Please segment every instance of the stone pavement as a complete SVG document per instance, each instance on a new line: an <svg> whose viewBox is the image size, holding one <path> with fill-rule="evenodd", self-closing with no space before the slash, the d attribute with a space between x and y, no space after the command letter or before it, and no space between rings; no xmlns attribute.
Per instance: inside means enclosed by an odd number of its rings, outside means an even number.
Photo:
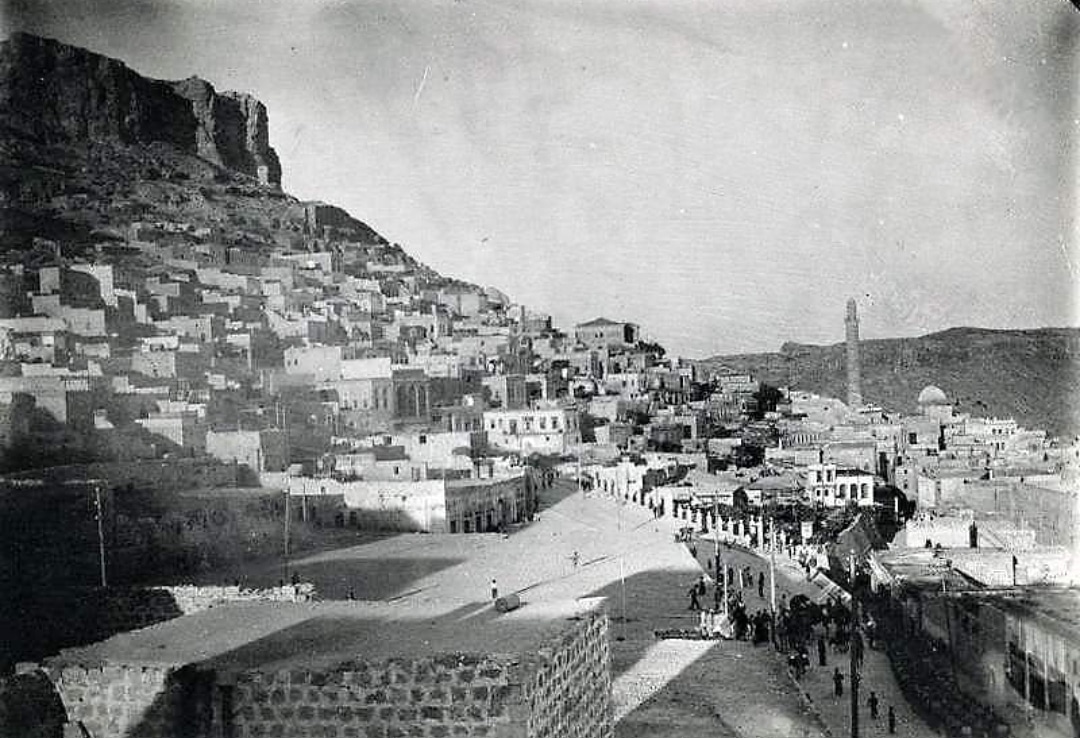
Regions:
<svg viewBox="0 0 1080 738"><path fill-rule="evenodd" d="M908 737L937 736L937 732L926 725L907 702L893 676L887 655L883 651L867 650L861 671L859 717L860 735L875 738L888 735L886 715L890 704L894 707L897 720L895 735ZM816 654L812 660L812 666L801 681L800 685L830 729L833 736L850 736L851 711L849 670L850 662L848 654L828 653L826 668L817 666ZM840 698L835 697L832 676L834 667L839 667L845 676L844 693ZM871 718L867 700L872 689L879 699L879 717L875 720Z"/></svg>
<svg viewBox="0 0 1080 738"><path fill-rule="evenodd" d="M893 705L897 718L896 735L912 738L939 735L912 710L896 682L887 655L882 651L867 648L861 673L860 692L860 736L888 736L886 716L889 705ZM811 654L811 667L798 685L813 711L827 727L828 734L837 738L850 735L850 659L848 654L834 653L830 648L826 667L818 667L816 651ZM755 585L742 591L749 611L768 606L768 558L742 549L722 548L722 561L737 567L750 565L754 573ZM796 594L805 594L813 599L818 593L816 586L807 580L798 565L779 553L776 558L777 602L784 593L790 598ZM698 555L702 567L711 562L714 550L712 542L699 541ZM841 698L834 697L833 670L838 666L845 677L844 693ZM879 699L879 719L872 721L866 701L872 689ZM759 570L766 574L764 598L757 597L756 577ZM779 661L785 658L770 648L769 652Z"/></svg>

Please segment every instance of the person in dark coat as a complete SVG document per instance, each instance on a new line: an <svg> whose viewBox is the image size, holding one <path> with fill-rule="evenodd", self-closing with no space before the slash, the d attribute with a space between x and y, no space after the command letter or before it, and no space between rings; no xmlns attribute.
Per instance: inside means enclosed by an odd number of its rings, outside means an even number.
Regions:
<svg viewBox="0 0 1080 738"><path fill-rule="evenodd" d="M895 734L896 730L896 718L894 710L894 706L890 705L887 712L888 730L889 734Z"/></svg>
<svg viewBox="0 0 1080 738"><path fill-rule="evenodd" d="M867 702L870 712L871 718L875 720L878 718L878 710L879 702L875 691L871 691Z"/></svg>
<svg viewBox="0 0 1080 738"><path fill-rule="evenodd" d="M758 595L760 598L764 597L764 572L759 572L757 584Z"/></svg>
<svg viewBox="0 0 1080 738"><path fill-rule="evenodd" d="M701 607L698 598L698 587L696 583L690 587L690 589L688 593L690 600L689 610L695 612L701 609Z"/></svg>
<svg viewBox="0 0 1080 738"><path fill-rule="evenodd" d="M843 697L844 676L837 666L834 671L833 677L834 685L834 696L838 698Z"/></svg>
<svg viewBox="0 0 1080 738"><path fill-rule="evenodd" d="M826 653L826 646L824 636L819 636L817 640L817 647L819 666L827 666Z"/></svg>
<svg viewBox="0 0 1080 738"><path fill-rule="evenodd" d="M860 632L855 628L852 633L852 639L851 646L854 651L855 662L857 667L861 667L864 656L864 644Z"/></svg>

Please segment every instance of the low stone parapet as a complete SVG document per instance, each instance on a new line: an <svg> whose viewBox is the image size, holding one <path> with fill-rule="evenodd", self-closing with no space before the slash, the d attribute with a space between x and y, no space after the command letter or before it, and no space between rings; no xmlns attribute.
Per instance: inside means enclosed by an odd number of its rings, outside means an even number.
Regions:
<svg viewBox="0 0 1080 738"><path fill-rule="evenodd" d="M263 589L249 589L238 586L215 586L179 585L154 587L153 590L169 593L182 614L200 612L216 605L234 602L265 602L269 601L290 602L310 602L316 598L315 585L310 583L299 583Z"/></svg>

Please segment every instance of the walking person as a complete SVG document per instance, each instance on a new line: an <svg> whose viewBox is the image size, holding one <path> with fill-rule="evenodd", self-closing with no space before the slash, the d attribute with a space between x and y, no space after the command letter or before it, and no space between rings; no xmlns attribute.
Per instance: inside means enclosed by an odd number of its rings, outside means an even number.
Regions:
<svg viewBox="0 0 1080 738"><path fill-rule="evenodd" d="M895 734L896 730L896 718L894 708L891 704L888 708L887 716L888 728L889 734Z"/></svg>
<svg viewBox="0 0 1080 738"><path fill-rule="evenodd" d="M826 654L826 648L824 636L819 635L817 641L817 649L819 665L823 667L827 665Z"/></svg>
<svg viewBox="0 0 1080 738"><path fill-rule="evenodd" d="M834 689L834 695L837 699L843 696L844 676L837 666L833 673Z"/></svg>
<svg viewBox="0 0 1080 738"><path fill-rule="evenodd" d="M757 586L758 594L759 598L764 598L764 573L760 571L758 575Z"/></svg>
<svg viewBox="0 0 1080 738"><path fill-rule="evenodd" d="M493 601L498 599L498 589L496 579L493 578L491 581L491 598Z"/></svg>
<svg viewBox="0 0 1080 738"><path fill-rule="evenodd" d="M878 718L878 711L879 701L875 691L871 691L867 702L870 712L870 717L875 720Z"/></svg>

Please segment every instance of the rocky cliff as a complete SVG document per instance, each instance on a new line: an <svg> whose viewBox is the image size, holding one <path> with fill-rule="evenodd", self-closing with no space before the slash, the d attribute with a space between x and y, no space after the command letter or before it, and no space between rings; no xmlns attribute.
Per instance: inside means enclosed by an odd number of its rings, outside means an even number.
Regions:
<svg viewBox="0 0 1080 738"><path fill-rule="evenodd" d="M206 81L196 78L175 82L146 79L119 61L55 41L19 32L0 45L0 125L10 134L45 143L113 140L128 144L163 142L226 168L254 177L264 184L281 185L280 161L268 141L268 120L265 105L247 94L217 91Z"/></svg>

